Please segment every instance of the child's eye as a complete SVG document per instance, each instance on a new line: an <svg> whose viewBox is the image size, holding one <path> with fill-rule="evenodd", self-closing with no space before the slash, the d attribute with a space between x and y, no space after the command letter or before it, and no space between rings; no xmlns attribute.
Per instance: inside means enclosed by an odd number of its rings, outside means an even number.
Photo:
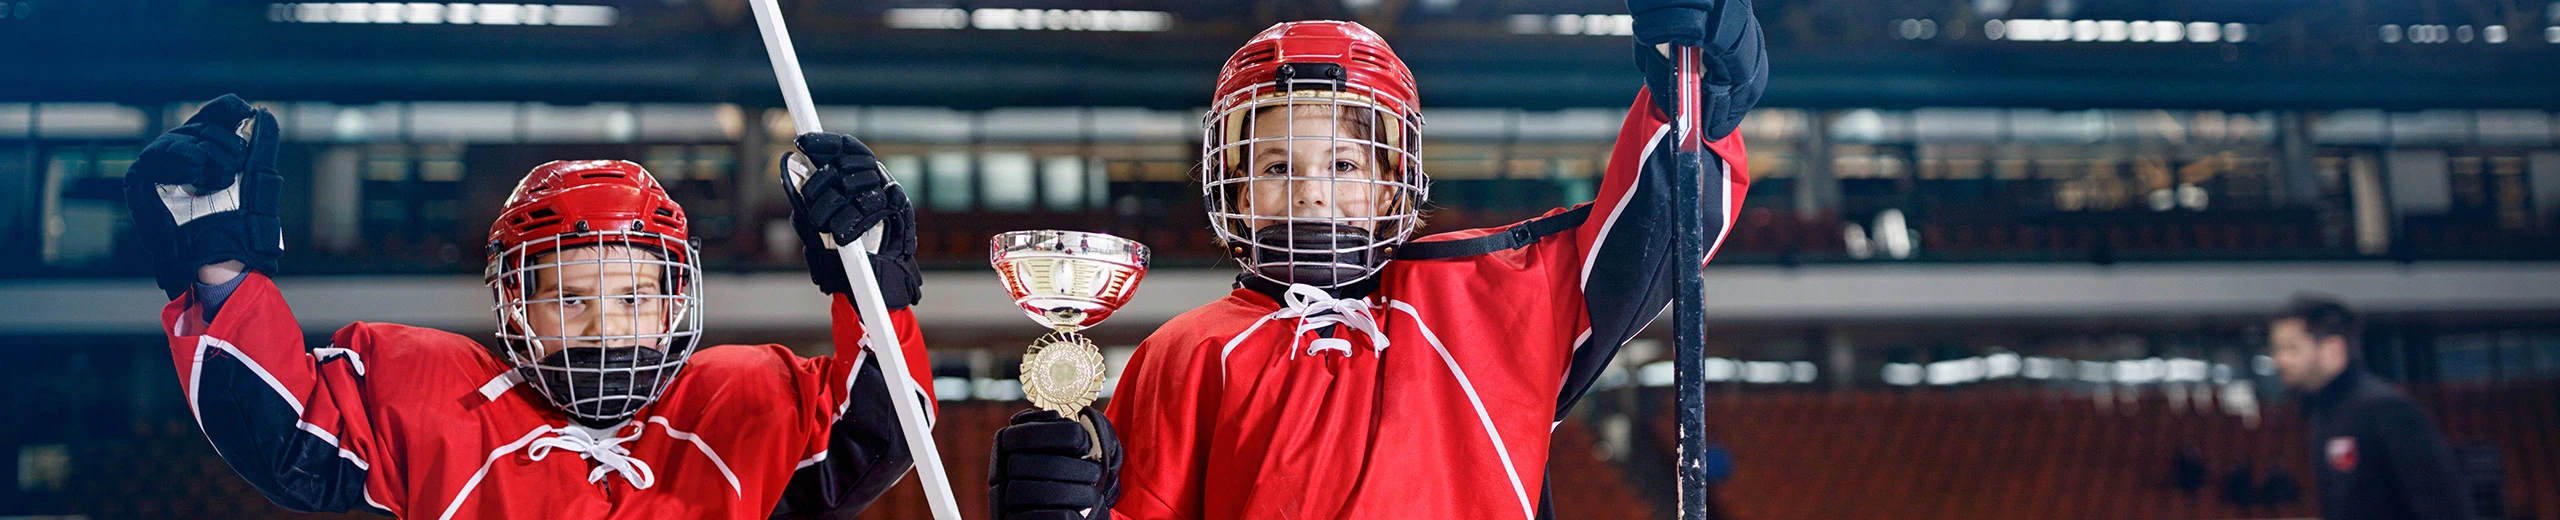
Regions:
<svg viewBox="0 0 2560 520"><path fill-rule="evenodd" d="M1357 172L1361 167L1352 161L1344 160L1339 160L1334 163L1334 170L1339 173Z"/></svg>
<svg viewBox="0 0 2560 520"><path fill-rule="evenodd" d="M1289 165L1285 162L1276 162L1264 167L1262 173L1266 175L1277 176L1286 176L1289 172Z"/></svg>

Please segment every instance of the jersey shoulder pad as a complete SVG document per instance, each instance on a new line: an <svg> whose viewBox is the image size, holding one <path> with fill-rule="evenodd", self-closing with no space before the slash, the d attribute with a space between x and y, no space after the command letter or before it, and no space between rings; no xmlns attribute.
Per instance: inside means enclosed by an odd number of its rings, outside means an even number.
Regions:
<svg viewBox="0 0 2560 520"><path fill-rule="evenodd" d="M343 327L334 334L329 348L345 349L363 357L369 363L377 360L407 365L466 366L481 363L503 364L487 346L462 335L442 330L388 323L356 322Z"/></svg>
<svg viewBox="0 0 2560 520"><path fill-rule="evenodd" d="M686 359L686 372L701 373L724 373L742 371L761 371L788 370L792 362L800 358L786 347L777 344L745 345L732 344L703 347Z"/></svg>
<svg viewBox="0 0 2560 520"><path fill-rule="evenodd" d="M687 358L684 366L662 396L656 413L678 417L696 417L705 413L719 413L726 417L748 417L739 414L759 415L796 409L788 405L805 396L814 397L813 389L797 386L816 381L808 376L816 375L801 359L782 345L766 344L762 345L722 345L702 348ZM709 405L717 402L752 402L777 406L758 406L772 410L747 410L713 411Z"/></svg>
<svg viewBox="0 0 2560 520"><path fill-rule="evenodd" d="M1245 289L1237 289L1228 296L1182 313L1169 320L1143 341L1141 351L1173 349L1180 350L1206 344L1221 344L1239 334L1278 308L1266 298Z"/></svg>

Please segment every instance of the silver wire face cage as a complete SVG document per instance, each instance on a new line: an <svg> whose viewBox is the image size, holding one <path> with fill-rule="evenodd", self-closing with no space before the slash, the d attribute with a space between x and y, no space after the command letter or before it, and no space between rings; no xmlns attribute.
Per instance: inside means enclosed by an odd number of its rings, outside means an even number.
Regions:
<svg viewBox="0 0 2560 520"><path fill-rule="evenodd" d="M1203 120L1202 190L1212 229L1246 271L1283 284L1302 283L1322 288L1342 287L1374 277L1394 247L1410 239L1422 223L1420 207L1428 198L1429 182L1417 154L1422 120L1417 111L1360 83L1331 79L1285 79L1239 89L1219 99ZM1273 225L1295 232L1309 225L1363 227L1371 239L1345 241L1336 233L1318 241L1256 242L1257 233ZM1357 274L1316 281L1282 279L1271 272L1301 272L1302 267ZM1301 117L1323 117L1335 122L1324 135L1300 135L1293 131ZM1311 146L1323 150L1322 164L1305 164L1294 150ZM1278 210L1251 207L1256 194L1289 206ZM1318 107L1325 115L1303 114L1306 107ZM1342 198L1345 193L1366 194L1365 200ZM1345 161L1364 167L1344 172ZM1273 149L1281 150L1277 163L1268 158ZM1363 204L1365 208L1345 207L1335 202ZM1266 190L1281 192L1274 200Z"/></svg>
<svg viewBox="0 0 2560 520"><path fill-rule="evenodd" d="M555 236L526 242L499 253L484 276L495 300L493 308L499 323L497 336L505 346L508 361L525 374L534 389L562 411L585 421L621 421L659 397L695 349L702 323L700 271L696 246L662 234L634 231L595 231ZM611 276L625 276L629 294L544 295L535 275L548 269L567 274L569 267L593 265L596 292L606 292ZM663 355L656 362L642 363L645 353L604 351L602 358L631 360L617 365L609 361L586 367L544 362L545 345L552 349L654 349ZM587 326L578 328L569 311L551 313L553 335L537 334L533 308L544 305L581 306L596 314ZM563 253L577 250L622 248L635 254L601 253L594 258L563 262ZM644 269L660 270L654 294L642 286ZM592 395L579 396L578 388L594 388ZM617 331L608 320L624 320ZM610 306L625 306L617 317ZM671 261L670 253L681 254L682 261Z"/></svg>

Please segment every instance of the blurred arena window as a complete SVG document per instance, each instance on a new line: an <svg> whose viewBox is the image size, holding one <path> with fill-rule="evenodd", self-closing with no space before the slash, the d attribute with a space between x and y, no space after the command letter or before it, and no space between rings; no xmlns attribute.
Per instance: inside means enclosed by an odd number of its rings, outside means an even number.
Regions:
<svg viewBox="0 0 2560 520"><path fill-rule="evenodd" d="M109 268L127 218L122 208L122 176L138 153L138 145L60 146L42 151L44 169L41 211L40 260L47 267L77 272Z"/></svg>
<svg viewBox="0 0 2560 520"><path fill-rule="evenodd" d="M16 489L23 493L46 492L59 492L64 490L72 472L72 458L68 444L31 444L20 447L16 459Z"/></svg>
<svg viewBox="0 0 2560 520"><path fill-rule="evenodd" d="M981 204L984 209L1001 212L1021 212L1031 210L1037 197L1034 160L1029 153L1010 151L986 152L979 156L979 173Z"/></svg>
<svg viewBox="0 0 2560 520"><path fill-rule="evenodd" d="M23 139L34 135L34 105L22 103L0 103L0 139Z"/></svg>
<svg viewBox="0 0 2560 520"><path fill-rule="evenodd" d="M974 164L971 154L962 150L938 150L928 155L926 160L928 207L936 211L953 212L969 211L975 204L975 188L972 184Z"/></svg>
<svg viewBox="0 0 2560 520"><path fill-rule="evenodd" d="M130 106L106 103L41 103L34 106L35 133L41 139L136 139L144 136L147 116L142 110Z"/></svg>
<svg viewBox="0 0 2560 520"><path fill-rule="evenodd" d="M1820 369L1811 361L1750 361L1710 356L1702 362L1701 379L1708 382L1739 382L1755 384L1800 384L1816 382ZM1652 388L1671 387L1675 381L1676 366L1671 360L1659 360L1643 364L1636 369L1633 379L1636 386Z"/></svg>
<svg viewBox="0 0 2560 520"><path fill-rule="evenodd" d="M530 143L607 143L630 142L636 139L639 133L639 119L632 105L624 103L597 103L581 105L557 105L541 103L526 103L521 108L524 120L523 139Z"/></svg>

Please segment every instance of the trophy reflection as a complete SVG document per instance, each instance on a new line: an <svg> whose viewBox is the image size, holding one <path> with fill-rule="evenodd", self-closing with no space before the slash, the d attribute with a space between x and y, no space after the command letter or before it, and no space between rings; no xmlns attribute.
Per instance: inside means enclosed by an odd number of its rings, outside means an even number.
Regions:
<svg viewBox="0 0 2560 520"><path fill-rule="evenodd" d="M1057 230L1027 230L998 234L991 240L991 261L1006 289L1029 316L1054 330L1035 341L1023 357L1020 380L1026 397L1036 406L1071 418L1096 399L1104 381L1104 359L1096 346L1077 331L1099 323L1127 302L1146 271L1150 253L1143 244L1107 234Z"/></svg>

